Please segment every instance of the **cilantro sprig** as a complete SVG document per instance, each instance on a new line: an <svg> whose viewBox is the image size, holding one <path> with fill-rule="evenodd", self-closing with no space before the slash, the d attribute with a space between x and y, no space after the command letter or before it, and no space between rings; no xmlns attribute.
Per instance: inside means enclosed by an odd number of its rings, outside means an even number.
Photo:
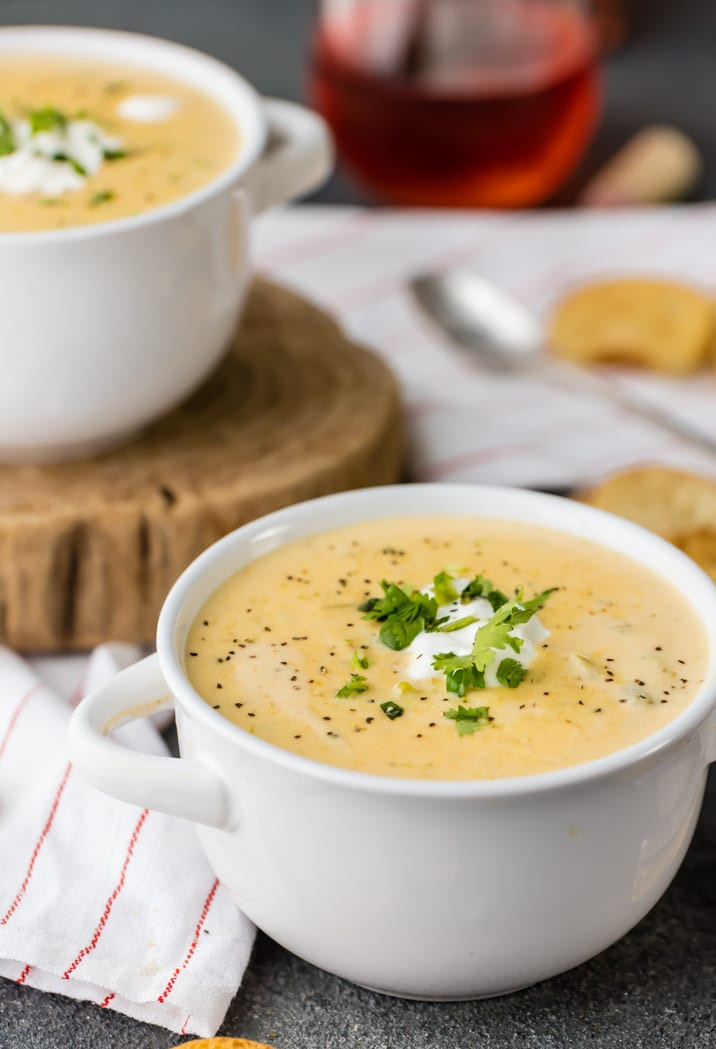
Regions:
<svg viewBox="0 0 716 1049"><path fill-rule="evenodd" d="M491 605L494 613L510 600L501 590L494 588L492 582L482 575L478 574L473 578L461 592L460 597L462 602L466 603L477 598L483 598L488 600Z"/></svg>
<svg viewBox="0 0 716 1049"><path fill-rule="evenodd" d="M382 580L381 585L384 597L380 598L371 598L359 606L365 619L378 621L382 623L379 635L380 641L392 650L402 650L408 647L419 633L436 629L438 604L435 599L419 591L403 588L396 584Z"/></svg>
<svg viewBox="0 0 716 1049"><path fill-rule="evenodd" d="M443 605L448 604L454 601L459 597L458 592L454 585L454 577L446 571L442 571L435 576L433 582L433 592L438 605Z"/></svg>
<svg viewBox="0 0 716 1049"><path fill-rule="evenodd" d="M99 191L94 194L90 201L90 205L94 207L110 202L115 199L115 193L110 190L105 190L103 191Z"/></svg>
<svg viewBox="0 0 716 1049"><path fill-rule="evenodd" d="M492 616L477 629L471 651L466 655L458 655L451 650L434 655L431 667L444 674L447 691L461 698L471 691L486 689L486 672L507 648L519 655L525 641L514 633L515 628L527 622L543 608L549 597L557 588L549 588L527 600L521 587L511 600L487 578L478 574L459 592L454 584L455 578L445 569L433 578L432 596L403 585L382 580L383 596L371 598L359 606L365 619L381 622L379 637L382 643L392 650L404 650L422 632L451 633L481 621L478 615L467 615L451 620L447 617L437 617L440 606L458 601L465 604L477 598L487 599L493 610ZM468 734L487 723L488 707L471 708L460 705L444 715L455 720L460 734ZM494 674L499 685L513 689L521 684L528 672L518 659L502 656ZM366 689L352 682L366 682L362 675L353 673L351 681L336 694L345 697ZM404 709L388 700L380 707L389 718L401 717ZM354 656L354 669L362 668L366 665Z"/></svg>
<svg viewBox="0 0 716 1049"><path fill-rule="evenodd" d="M4 156L15 152L16 146L13 129L11 123L4 114L0 111L0 156Z"/></svg>
<svg viewBox="0 0 716 1049"><path fill-rule="evenodd" d="M47 106L34 110L29 113L29 119L32 136L44 131L52 131L56 130L63 131L67 128L68 122L68 116L54 107Z"/></svg>
<svg viewBox="0 0 716 1049"><path fill-rule="evenodd" d="M461 736L471 734L488 725L490 720L489 707L485 706L475 708L458 705L457 708L450 708L444 712L444 717L455 721L458 734Z"/></svg>
<svg viewBox="0 0 716 1049"><path fill-rule="evenodd" d="M88 173L84 166L76 159L67 153L60 151L52 154L50 158L51 159L56 162L63 162L69 164L76 173L84 177L86 177Z"/></svg>
<svg viewBox="0 0 716 1049"><path fill-rule="evenodd" d="M336 698L347 698L359 694L368 690L369 684L365 676L356 673L352 673L350 678L336 693Z"/></svg>
<svg viewBox="0 0 716 1049"><path fill-rule="evenodd" d="M496 676L499 683L509 688L514 688L518 687L527 675L528 671L525 667L516 660L508 657L502 660L497 669Z"/></svg>
<svg viewBox="0 0 716 1049"><path fill-rule="evenodd" d="M472 650L467 656L458 656L452 652L440 653L434 657L433 668L445 673L447 690L461 697L469 690L485 688L485 671L495 660L497 651L510 647L518 654L524 644L523 640L511 633L515 627L530 620L544 605L555 588L550 588L528 600L524 599L522 591L518 591L516 597L503 603L485 624L477 630ZM509 687L517 687L524 678L523 669L517 660L504 659L498 669L498 680Z"/></svg>

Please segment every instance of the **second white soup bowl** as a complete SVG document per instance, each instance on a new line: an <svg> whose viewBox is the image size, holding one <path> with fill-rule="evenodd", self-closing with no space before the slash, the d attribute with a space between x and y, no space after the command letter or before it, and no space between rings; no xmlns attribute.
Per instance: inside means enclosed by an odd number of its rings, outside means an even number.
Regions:
<svg viewBox="0 0 716 1049"><path fill-rule="evenodd" d="M716 756L716 587L691 561L661 539L627 522L579 504L532 492L471 486L415 485L356 491L297 505L248 524L211 547L185 571L167 598L158 626L157 652L84 701L73 716L70 732L71 758L80 773L100 789L127 801L193 820L211 866L242 910L265 932L303 958L362 985L400 996L451 999L501 994L546 978L579 964L613 943L644 916L670 883L690 842L701 804L708 765ZM663 730L636 745L584 765L533 776L492 781L438 782L379 777L320 764L265 743L223 718L199 697L187 680L183 659L187 630L204 602L220 583L250 561L293 539L358 521L417 514L473 515L551 527L596 541L657 571L689 601L702 620L709 650L708 679L689 707ZM181 754L179 759L140 755L122 748L107 735L113 727L167 703L175 705Z"/></svg>
<svg viewBox="0 0 716 1049"><path fill-rule="evenodd" d="M4 333L0 345L0 460L54 460L95 452L122 440L182 400L209 374L228 347L249 282L249 227L254 214L317 186L331 170L332 150L326 126L318 116L292 103L262 99L241 75L207 55L161 39L107 30L31 26L0 28L0 55L54 55L133 65L183 81L221 104L236 124L240 143L234 163L204 187L170 204L116 221L44 232L0 233L0 314Z"/></svg>

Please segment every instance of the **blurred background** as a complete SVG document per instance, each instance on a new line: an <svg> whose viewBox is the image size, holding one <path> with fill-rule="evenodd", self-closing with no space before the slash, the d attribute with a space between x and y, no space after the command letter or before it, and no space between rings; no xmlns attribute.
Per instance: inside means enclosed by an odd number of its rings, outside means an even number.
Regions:
<svg viewBox="0 0 716 1049"><path fill-rule="evenodd" d="M0 0L0 22L70 23L118 27L165 36L204 49L240 69L264 93L317 102L336 129L345 163L315 199L335 203L436 203L513 205L574 202L595 171L630 137L646 125L667 123L681 129L696 143L704 159L703 171L686 190L691 200L716 197L716 122L712 116L716 87L716 2L705 0L596 0L596 30L580 0L534 0L531 25L513 16L518 0L323 0L129 0ZM470 155L441 148L442 171L433 172L431 185L416 185L409 176L415 165L405 156L406 170L396 167L391 135L395 126L410 127L412 141L429 149L436 127L453 129L452 143L466 143L465 123L490 129L490 150L474 141ZM509 131L510 155L500 154L498 129ZM369 128L371 156L355 133L355 127ZM500 184L508 196L498 200L490 186ZM514 156L514 140L521 142L521 154Z"/></svg>

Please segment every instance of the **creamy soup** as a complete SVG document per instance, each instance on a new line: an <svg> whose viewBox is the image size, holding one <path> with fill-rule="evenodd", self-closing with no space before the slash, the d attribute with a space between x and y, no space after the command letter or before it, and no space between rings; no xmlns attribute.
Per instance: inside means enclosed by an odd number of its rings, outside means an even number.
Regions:
<svg viewBox="0 0 716 1049"><path fill-rule="evenodd" d="M256 560L229 579L210 596L188 633L185 661L190 682L210 706L244 730L278 746L323 763L389 776L452 780L485 779L533 774L583 763L621 749L656 732L684 710L704 681L707 643L698 616L671 585L645 567L592 542L557 532L516 523L456 517L416 517L363 523L291 543Z"/></svg>
<svg viewBox="0 0 716 1049"><path fill-rule="evenodd" d="M35 56L4 58L0 66L0 232L35 231L96 223L138 214L185 196L214 179L232 163L239 150L239 135L234 121L221 105L187 84L144 69L78 58Z"/></svg>

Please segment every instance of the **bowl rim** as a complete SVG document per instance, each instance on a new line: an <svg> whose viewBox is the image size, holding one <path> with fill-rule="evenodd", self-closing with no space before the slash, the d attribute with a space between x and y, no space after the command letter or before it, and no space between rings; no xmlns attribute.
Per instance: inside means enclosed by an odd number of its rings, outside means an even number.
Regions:
<svg viewBox="0 0 716 1049"><path fill-rule="evenodd" d="M201 65L232 84L236 106L233 110L225 99L221 99L208 88L199 88L226 111L243 135L247 129L236 116L238 105L253 112L253 130L247 141L242 140L237 154L232 163L204 185L175 200L140 213L103 222L46 230L0 231L0 247L15 244L26 246L86 239L130 231L179 216L210 199L238 181L260 157L267 140L267 129L260 95L250 82L226 63L198 49L153 35L123 30L55 24L0 25L0 41L17 37L17 56L25 54L21 40L34 37L48 40L47 49L35 47L35 54L63 54L60 45L63 40L75 39L110 46L113 42L121 47L141 46L145 53L153 50L170 54L196 66ZM118 61L141 68L152 69L151 63L119 55ZM182 81L181 73L173 73L174 79ZM0 54L9 54L12 50L0 48Z"/></svg>
<svg viewBox="0 0 716 1049"><path fill-rule="evenodd" d="M640 526L599 509L558 496L525 489L483 485L418 483L359 489L312 499L270 513L242 526L211 545L190 564L173 585L160 611L156 641L160 670L180 710L252 757L265 760L296 774L360 792L439 799L498 799L563 790L612 776L628 768L656 759L698 731L716 706L716 585L693 561L662 538ZM625 748L581 764L543 773L489 780L433 780L383 776L322 763L284 749L250 734L214 710L188 682L178 651L178 634L182 627L181 618L192 595L205 584L208 570L221 564L231 553L257 539L279 535L283 525L314 519L317 526L286 537L286 541L340 527L328 520L330 509L377 499L388 502L395 497L393 509L356 517L356 521L415 515L401 510L400 501L407 488L420 494L428 504L431 497L484 497L524 503L526 515L529 508L546 507L560 515L559 504L569 508L568 517L600 523L654 554L654 560L665 559L693 589L701 590L705 608L698 607L674 578L651 565L653 570L679 591L695 612L704 627L710 658L703 683L689 705L661 730ZM527 516L451 511L444 516L472 516L495 520L530 521ZM541 526L579 536L573 528L539 521ZM218 575L220 580L209 587L207 595L238 569L234 567ZM441 510L426 508L423 515L438 516ZM203 598L185 622L192 622ZM278 541L266 550L284 545ZM602 546L616 548L605 540Z"/></svg>

